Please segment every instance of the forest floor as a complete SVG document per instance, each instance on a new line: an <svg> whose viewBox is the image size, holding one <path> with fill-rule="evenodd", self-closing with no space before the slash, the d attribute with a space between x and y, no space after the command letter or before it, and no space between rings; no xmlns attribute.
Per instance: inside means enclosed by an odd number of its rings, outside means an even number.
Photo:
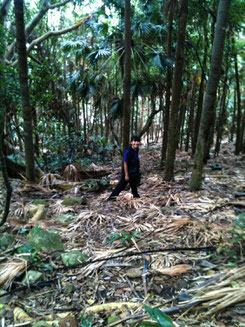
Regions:
<svg viewBox="0 0 245 327"><path fill-rule="evenodd" d="M12 184L14 189L8 222L1 228L1 233L7 232L15 236L11 249L3 251L1 255L2 269L8 267L13 270L11 263L22 264L15 278L5 281L4 291L0 296L0 308L2 312L2 326L27 326L42 321L39 327L45 326L44 321L54 326L88 327L93 326L156 326L149 321L157 321L164 326L171 326L163 312L168 314L175 326L245 326L245 262L244 258L245 204L245 155L235 156L232 144L227 143L222 145L219 156L211 158L205 167L203 185L201 191L191 192L188 188L193 162L187 152L178 152L176 158L174 182L165 182L162 177L163 171L159 168L160 156L160 147L154 146L140 151L142 177L139 192L141 198L133 200L130 190L123 191L114 203L106 201L110 193L109 188L99 192L87 192L86 201L71 206L63 205L62 200L72 196L80 199L84 193L84 184L74 183L72 189L62 192L54 187L46 189L14 180ZM39 228L58 231L64 246L64 251L32 251L28 261L22 260L27 254L18 252L18 248L26 242L26 235L31 228L35 231ZM74 266L65 266L62 261L61 252L69 253L75 251L82 251L88 260ZM111 174L110 180L114 185L120 177L120 157L108 164L97 168ZM47 205L38 221L32 219L28 206L38 199L46 200ZM24 286L21 280L26 269L41 272L42 281ZM161 310L151 310L154 306ZM61 217L69 219L61 221ZM4 274L0 272L0 280Z"/></svg>

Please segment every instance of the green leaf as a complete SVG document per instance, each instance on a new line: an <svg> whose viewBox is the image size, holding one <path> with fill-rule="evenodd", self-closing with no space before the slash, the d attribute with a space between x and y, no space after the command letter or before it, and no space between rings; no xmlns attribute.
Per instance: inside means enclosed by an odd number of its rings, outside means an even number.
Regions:
<svg viewBox="0 0 245 327"><path fill-rule="evenodd" d="M140 327L157 327L162 326L160 324L151 322L144 321L142 322L137 326Z"/></svg>
<svg viewBox="0 0 245 327"><path fill-rule="evenodd" d="M159 323L160 323L160 326L165 327L173 327L173 323L170 317L162 311L160 309L156 308L152 308L146 305L144 305L145 310L148 312L151 317Z"/></svg>

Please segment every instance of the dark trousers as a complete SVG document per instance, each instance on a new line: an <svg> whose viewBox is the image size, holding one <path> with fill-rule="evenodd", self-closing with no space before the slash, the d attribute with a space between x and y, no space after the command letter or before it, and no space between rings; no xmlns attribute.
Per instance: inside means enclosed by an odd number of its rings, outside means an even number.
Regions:
<svg viewBox="0 0 245 327"><path fill-rule="evenodd" d="M129 176L129 181L126 181L125 179L125 175L123 174L118 184L112 192L110 196L111 197L118 196L121 191L125 188L128 183L129 183L132 191L133 196L138 196L137 186L138 184L138 175L134 176Z"/></svg>

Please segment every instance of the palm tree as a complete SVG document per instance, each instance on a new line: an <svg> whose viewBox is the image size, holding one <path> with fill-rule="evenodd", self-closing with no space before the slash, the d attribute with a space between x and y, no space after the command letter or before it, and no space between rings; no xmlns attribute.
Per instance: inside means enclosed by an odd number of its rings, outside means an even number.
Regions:
<svg viewBox="0 0 245 327"><path fill-rule="evenodd" d="M130 23L131 17L131 11L130 0L125 0L125 50L124 65L123 88L123 96L124 100L123 105L123 153L127 148L129 143L130 123L130 96L131 74L131 21Z"/></svg>
<svg viewBox="0 0 245 327"><path fill-rule="evenodd" d="M169 127L168 132L168 137L166 158L166 162L164 174L164 179L168 181L172 179L173 175L174 164L175 154L177 142L176 138L177 136L177 127L178 125L177 120L177 116L179 108L180 101L182 88L182 75L184 55L185 33L187 20L188 8L188 0L181 0L180 5L180 13L179 24L177 45L175 63L174 75L173 86L171 107Z"/></svg>
<svg viewBox="0 0 245 327"><path fill-rule="evenodd" d="M200 188L202 183L202 178L203 162L210 129L215 110L216 93L220 77L220 73L221 69L223 52L225 40L226 31L226 27L228 19L229 8L230 4L230 0L220 0L218 8L217 19L214 38L209 75L202 113L200 127L197 144L194 161L194 167L190 183L190 189L193 190Z"/></svg>
<svg viewBox="0 0 245 327"><path fill-rule="evenodd" d="M24 137L25 149L26 171L26 178L31 181L35 181L34 156L33 136L32 115L32 111L30 103L29 94L28 77L27 56L26 49L25 28L24 17L23 0L15 0L14 3L15 11L16 33L17 46L18 58L19 76L21 93L22 105L22 111L24 123Z"/></svg>

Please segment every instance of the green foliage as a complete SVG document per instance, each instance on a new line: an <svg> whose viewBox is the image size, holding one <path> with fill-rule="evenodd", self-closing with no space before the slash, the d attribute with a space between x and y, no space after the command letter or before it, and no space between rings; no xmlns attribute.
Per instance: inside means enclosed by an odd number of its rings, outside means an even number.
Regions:
<svg viewBox="0 0 245 327"><path fill-rule="evenodd" d="M39 107L39 115L46 114L46 110L43 109L47 109L50 103L55 97L55 96L50 88L50 83L58 83L58 77L54 67L47 62L43 62L42 65L34 63L31 61L29 65L29 77L31 82L30 93L30 99L32 103L35 108Z"/></svg>
<svg viewBox="0 0 245 327"><path fill-rule="evenodd" d="M121 240L120 244L122 245L125 244L127 246L132 245L133 243L132 239L139 238L141 237L138 233L137 231L129 235L125 232L124 231L120 231L120 233L112 233L108 235L109 237L109 242L111 243L116 241Z"/></svg>
<svg viewBox="0 0 245 327"><path fill-rule="evenodd" d="M27 245L34 248L35 250L40 251L45 251L49 252L59 250L63 250L64 248L63 244L59 235L59 234L53 231L48 231L37 226L39 225L37 223L35 228L30 230L29 234L27 236Z"/></svg>
<svg viewBox="0 0 245 327"><path fill-rule="evenodd" d="M144 305L145 310L146 310L151 317L158 322L158 326L167 327L173 327L173 323L169 316L166 314L161 310L157 308L153 308L147 305Z"/></svg>
<svg viewBox="0 0 245 327"><path fill-rule="evenodd" d="M26 254L25 255L24 259L31 262L39 262L39 258L37 254L38 251L37 250L34 246L26 244L25 244L18 249L18 253L22 254Z"/></svg>
<svg viewBox="0 0 245 327"><path fill-rule="evenodd" d="M222 253L226 255L226 256L230 256L233 259L239 259L240 255L243 251L245 247L245 213L240 213L237 220L234 220L234 225L230 230L230 234L225 236L224 238L225 244L225 246L222 245L217 249L218 253Z"/></svg>
<svg viewBox="0 0 245 327"><path fill-rule="evenodd" d="M81 327L92 327L92 318L91 314L89 317L86 317L86 316L82 314L80 317L81 321Z"/></svg>

